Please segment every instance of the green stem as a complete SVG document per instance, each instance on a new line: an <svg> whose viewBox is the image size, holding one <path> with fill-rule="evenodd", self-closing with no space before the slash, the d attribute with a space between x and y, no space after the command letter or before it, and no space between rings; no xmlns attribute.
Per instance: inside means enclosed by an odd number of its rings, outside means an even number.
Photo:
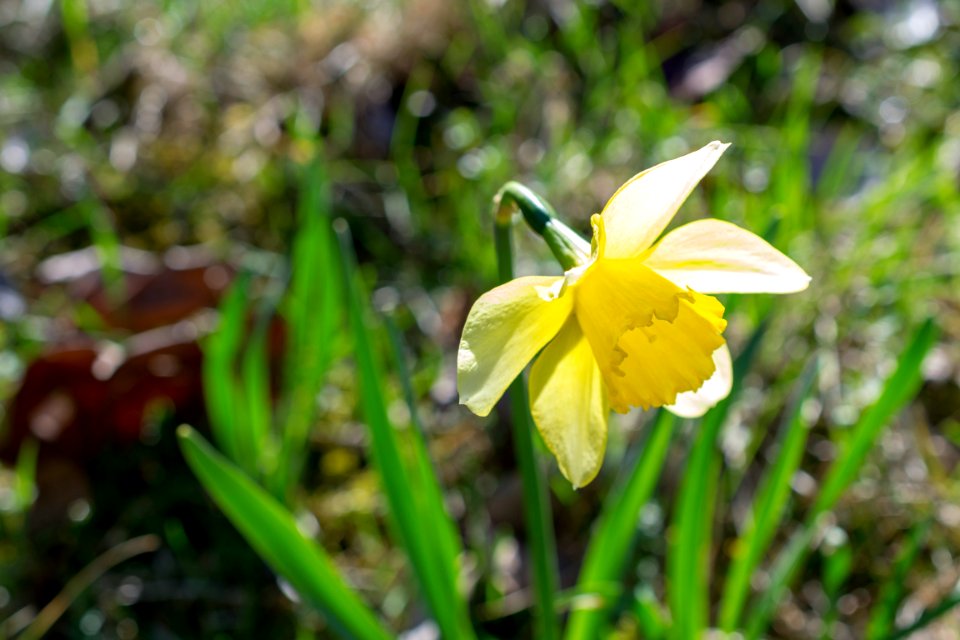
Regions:
<svg viewBox="0 0 960 640"><path fill-rule="evenodd" d="M591 251L590 244L565 225L555 218L555 211L551 205L524 185L516 182L507 182L494 197L494 214L497 228L503 227L510 228L514 211L519 210L530 228L543 238L564 270L586 263L590 259ZM501 265L500 281L505 281ZM510 273L508 279L512 278L512 253Z"/></svg>
<svg viewBox="0 0 960 640"><path fill-rule="evenodd" d="M526 388L521 374L511 385L508 392L511 406L514 444L522 479L523 501L528 543L532 559L533 587L535 598L535 637L551 640L559 637L559 625L554 609L555 595L558 588L558 573L555 541L549 499L543 472L538 463L534 442L533 425ZM542 235L552 221L549 206L526 188L516 183L507 183L494 200L495 214L495 242L500 283L513 279L513 255L511 237L512 212L509 208L512 203L518 206L530 226Z"/></svg>

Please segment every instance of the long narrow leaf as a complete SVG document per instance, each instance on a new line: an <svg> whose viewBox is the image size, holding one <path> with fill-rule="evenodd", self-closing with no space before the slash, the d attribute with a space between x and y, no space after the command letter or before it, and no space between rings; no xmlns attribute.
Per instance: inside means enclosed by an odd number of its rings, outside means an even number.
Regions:
<svg viewBox="0 0 960 640"><path fill-rule="evenodd" d="M579 594L591 594L589 607L578 607L575 603L571 613L565 636L569 640L586 640L596 637L612 602L602 597L602 593L619 591L619 581L625 569L623 559L628 557L636 536L638 515L654 491L664 463L676 422L674 415L662 409L651 424L649 434L642 443L640 455L627 475L610 492L589 543L577 585Z"/></svg>
<svg viewBox="0 0 960 640"><path fill-rule="evenodd" d="M784 417L780 447L777 457L758 489L746 527L733 546L735 552L723 587L719 625L722 630L733 631L738 623L749 594L751 576L766 552L774 536L789 497L790 482L800 463L810 429L802 417L802 408L812 389L817 370L816 360L812 360L802 375L793 402Z"/></svg>
<svg viewBox="0 0 960 640"><path fill-rule="evenodd" d="M637 589L634 600L634 613L637 618L642 637L648 640L660 640L666 637L669 629L669 624L653 591L647 586L642 586Z"/></svg>
<svg viewBox="0 0 960 640"><path fill-rule="evenodd" d="M97 557L66 582L60 592L45 606L34 617L18 637L19 640L38 640L46 635L49 630L60 618L82 595L86 590L106 573L120 564L137 555L154 551L160 547L160 540L156 535L148 534L119 543ZM19 616L15 615L0 624L0 631L4 638L16 636L17 632L16 625Z"/></svg>
<svg viewBox="0 0 960 640"><path fill-rule="evenodd" d="M246 414L238 409L244 404L235 369L238 354L242 343L245 325L246 302L249 280L248 274L243 273L234 281L220 306L217 330L203 342L204 357L202 374L205 399L211 425L216 442L229 458L246 468L251 464L247 456L248 448L243 441L243 429L237 424Z"/></svg>
<svg viewBox="0 0 960 640"><path fill-rule="evenodd" d="M339 259L329 216L330 204L329 181L322 159L322 149L318 148L311 163L302 169L297 217L298 227L294 242L289 290L283 312L288 326L288 346L285 358L284 385L287 401L284 408L280 458L283 462L268 478L275 495L285 495L298 477L303 464L305 444L316 413L316 399L331 361L341 321Z"/></svg>
<svg viewBox="0 0 960 640"><path fill-rule="evenodd" d="M97 252L101 268L100 272L104 289L112 302L118 303L123 299L126 283L123 267L123 260L121 243L110 213L99 200L91 198L87 201L83 202L78 205L86 215L92 241Z"/></svg>
<svg viewBox="0 0 960 640"><path fill-rule="evenodd" d="M897 611L904 598L907 577L925 540L930 529L931 521L925 520L913 528L909 536L905 541L893 565L893 572L880 588L876 604L872 609L865 637L869 640L879 640L894 631Z"/></svg>
<svg viewBox="0 0 960 640"><path fill-rule="evenodd" d="M247 414L244 422L247 432L242 439L250 449L247 457L258 473L262 474L273 449L270 444L272 413L267 346L267 328L265 320L254 331L247 343L241 362L241 377L244 405Z"/></svg>
<svg viewBox="0 0 960 640"><path fill-rule="evenodd" d="M834 539L827 544L822 546L823 553L822 586L828 606L826 611L822 616L822 625L820 635L821 640L829 640L836 637L836 627L839 616L839 601L841 597L844 585L847 581L853 562L853 552L850 546L848 537L842 529L835 528L829 537Z"/></svg>
<svg viewBox="0 0 960 640"><path fill-rule="evenodd" d="M700 637L707 625L709 609L709 569L708 565L714 501L713 497L718 483L721 458L717 443L722 426L742 387L742 379L755 357L767 325L761 325L755 332L747 346L735 362L733 387L729 396L704 416L688 459L676 502L672 541L667 559L667 569L669 581L668 599L674 623L671 636L685 640Z"/></svg>
<svg viewBox="0 0 960 640"><path fill-rule="evenodd" d="M443 493L435 468L430 456L410 380L411 376L404 357L402 339L394 322L388 315L385 320L396 371L399 378L404 398L410 412L412 427L408 433L409 437L410 461L408 475L417 481L418 487L414 494L425 526L436 535L437 550L442 568L456 580L459 573L459 567L462 548L456 527L445 507Z"/></svg>
<svg viewBox="0 0 960 640"><path fill-rule="evenodd" d="M827 475L812 511L813 517L832 508L843 493L856 477L862 464L882 431L889 423L890 419L913 397L921 381L921 366L928 351L936 342L939 331L931 318L919 327L906 349L899 359L897 368L887 382L879 399L860 418Z"/></svg>
<svg viewBox="0 0 960 640"><path fill-rule="evenodd" d="M784 550L777 556L770 573L770 582L752 611L745 636L750 639L758 638L763 633L787 588L796 575L809 550L820 516L831 509L857 475L867 455L883 429L903 406L913 397L921 378L921 366L927 353L936 342L940 331L930 318L917 329L898 361L897 369L887 381L879 398L861 417L854 426L850 437L829 470L819 495L802 527L794 533Z"/></svg>
<svg viewBox="0 0 960 640"><path fill-rule="evenodd" d="M791 93L782 122L778 128L782 153L778 154L778 162L771 174L771 183L768 192L769 203L784 210L784 232L790 237L800 229L813 223L809 214L810 190L810 167L808 150L811 136L810 121L811 106L815 98L820 76L821 54L817 49L806 49L796 62L792 75Z"/></svg>
<svg viewBox="0 0 960 640"><path fill-rule="evenodd" d="M890 634L885 640L899 640L910 637L953 609L960 604L960 582L958 582L951 592L934 605L924 610L918 618L911 624Z"/></svg>
<svg viewBox="0 0 960 640"><path fill-rule="evenodd" d="M371 325L364 291L357 275L349 231L342 221L336 229L341 245L340 251L350 325L353 336L360 385L361 405L369 428L374 459L381 477L383 490L386 495L395 531L405 549L426 601L444 637L457 638L470 638L474 635L462 599L458 596L456 577L444 562L442 553L438 553L433 531L423 519L415 495L418 488L408 475L398 432L388 418L384 390L386 382L373 351L375 332Z"/></svg>
<svg viewBox="0 0 960 640"><path fill-rule="evenodd" d="M14 471L14 492L16 511L27 511L35 500L37 492L37 467L39 448L38 442L32 438L24 441L20 448L17 458Z"/></svg>
<svg viewBox="0 0 960 640"><path fill-rule="evenodd" d="M294 516L241 471L219 454L194 430L184 425L177 431L182 451L189 465L213 499L259 555L294 587L301 596L327 615L332 625L345 637L366 640L385 640L391 637L371 611L345 583L322 548L303 534L297 526Z"/></svg>
<svg viewBox="0 0 960 640"><path fill-rule="evenodd" d="M688 457L677 502L672 544L667 557L669 584L669 602L674 623L670 636L682 640L694 640L701 637L706 627L709 608L709 546L715 502L716 489L720 472L720 456L716 445L722 421L717 419L704 419L693 448Z"/></svg>

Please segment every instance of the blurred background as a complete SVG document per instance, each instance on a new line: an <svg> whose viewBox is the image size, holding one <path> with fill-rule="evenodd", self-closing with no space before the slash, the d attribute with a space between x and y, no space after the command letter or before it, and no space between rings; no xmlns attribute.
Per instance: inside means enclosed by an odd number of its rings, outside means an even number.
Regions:
<svg viewBox="0 0 960 640"><path fill-rule="evenodd" d="M460 330L471 303L496 282L490 198L506 180L519 179L549 199L567 223L587 235L589 218L631 174L719 139L734 144L677 216L677 223L714 215L764 235L813 275L809 290L785 297L745 296L730 307L728 339L736 355L761 324L766 334L718 441L723 464L710 563L722 570L757 478L776 446L773 436L800 371L815 361L820 373L801 413L810 430L776 545L802 517L838 444L879 393L916 325L933 316L942 333L923 363L921 387L879 436L857 478L829 516L850 561L840 590L818 578L827 551L817 551L774 618L773 638L863 637L869 609L907 531L925 529L902 581L909 591L898 613L906 621L950 593L960 576L960 250L960 5L929 0L529 1L503 0L237 1L6 0L0 6L0 614L6 635L22 630L50 602L64 605L48 636L70 638L327 637L326 623L277 580L208 498L181 457L173 430L186 421L206 433L225 404L215 385L234 377L265 392L242 412L279 415L302 436L278 447L272 468L290 471L277 485L349 580L397 633L419 629L424 615L402 553L393 545L358 403L355 369L340 306L304 231L311 203L348 224L364 283L401 344L410 375L389 376L390 418L402 425L413 419L402 389L406 380L464 546L472 618L492 637L530 637L520 486L505 416L480 420L456 404L455 362ZM638 412L612 419L608 457L598 480L574 493L551 464L549 473L563 587L576 580L590 525L651 418ZM632 580L661 589L672 506L694 426L682 423L655 494L639 518ZM289 391L290 352L316 333L319 369L305 398ZM542 243L525 231L517 233L519 273L558 273ZM917 637L960 638L960 615L949 610ZM302 304L305 290L317 296L317 308Z"/></svg>

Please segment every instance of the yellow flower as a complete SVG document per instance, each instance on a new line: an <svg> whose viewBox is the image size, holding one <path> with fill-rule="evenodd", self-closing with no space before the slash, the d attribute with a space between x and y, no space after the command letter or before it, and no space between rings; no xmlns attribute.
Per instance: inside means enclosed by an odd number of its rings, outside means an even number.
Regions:
<svg viewBox="0 0 960 640"><path fill-rule="evenodd" d="M468 315L458 353L458 386L461 402L478 415L487 416L509 385L539 352L529 376L532 417L565 476L576 488L587 484L597 475L604 455L609 409L624 413L632 407L664 407L683 417L698 417L730 393L732 373L730 355L722 335L725 325L723 305L709 293L787 293L806 289L810 278L800 267L761 238L730 223L712 219L699 220L673 230L654 244L689 194L729 146L715 141L695 152L644 171L623 185L591 220L594 232L588 259L560 276L522 276L481 295Z"/></svg>

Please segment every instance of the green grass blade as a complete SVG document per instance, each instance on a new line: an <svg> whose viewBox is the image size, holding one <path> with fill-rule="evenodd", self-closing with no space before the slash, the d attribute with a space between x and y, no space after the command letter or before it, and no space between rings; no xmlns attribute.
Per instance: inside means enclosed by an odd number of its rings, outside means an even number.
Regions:
<svg viewBox="0 0 960 640"><path fill-rule="evenodd" d="M894 631L896 614L903 600L905 592L906 579L915 562L930 529L931 521L926 520L913 528L894 561L892 573L880 588L876 604L872 609L865 636L869 640L880 640Z"/></svg>
<svg viewBox="0 0 960 640"><path fill-rule="evenodd" d="M344 221L335 228L340 240L340 252L350 326L353 336L360 388L361 406L369 428L374 461L381 476L381 486L388 500L394 530L407 554L424 596L443 637L456 638L470 638L474 636L464 604L458 594L455 576L444 563L435 541L435 533L423 519L416 496L418 487L408 475L400 435L388 418L385 395L386 379L381 371L373 350L376 334L369 316L364 289L357 274L349 232Z"/></svg>
<svg viewBox="0 0 960 640"><path fill-rule="evenodd" d="M926 609L917 619L917 620L906 627L900 629L886 637L886 640L899 640L910 637L917 632L923 629L950 611L955 607L960 604L960 581L954 586L953 590L938 603Z"/></svg>
<svg viewBox="0 0 960 640"><path fill-rule="evenodd" d="M34 502L37 492L37 487L36 483L39 446L37 441L31 438L24 441L17 456L14 471L14 503L17 511L27 511Z"/></svg>
<svg viewBox="0 0 960 640"><path fill-rule="evenodd" d="M400 190L395 196L408 199L407 206L410 215L409 219L400 221L399 233L419 233L423 225L420 218L429 213L434 204L426 191L423 179L423 174L418 163L416 152L418 148L416 141L422 118L410 110L412 96L418 92L429 90L432 79L433 71L428 65L421 64L414 67L406 81L400 102L402 106L397 112L390 141L391 157L395 164Z"/></svg>
<svg viewBox="0 0 960 640"><path fill-rule="evenodd" d="M832 199L842 197L845 191L855 187L863 171L866 158L866 154L858 154L858 149L864 135L851 125L840 130L822 169L816 189L817 196L822 199Z"/></svg>
<svg viewBox="0 0 960 640"><path fill-rule="evenodd" d="M655 490L666 456L677 419L674 415L661 409L650 426L649 433L640 447L640 455L629 471L610 493L590 539L577 585L577 592L591 596L579 600L588 606L577 607L576 600L570 616L565 636L569 640L586 640L596 637L612 602L600 594L619 591L619 581L625 570L623 559L629 557L631 547L635 539L639 514Z"/></svg>
<svg viewBox="0 0 960 640"><path fill-rule="evenodd" d="M676 506L673 535L667 558L669 582L669 602L674 622L670 637L686 640L694 640L701 637L707 625L709 608L709 548L716 494L720 471L720 456L716 446L722 420L704 419L687 461Z"/></svg>
<svg viewBox="0 0 960 640"><path fill-rule="evenodd" d="M784 550L778 555L773 565L769 584L752 611L745 637L752 639L760 637L767 627L772 616L785 591L796 575L809 550L820 516L832 508L857 475L867 455L883 429L896 414L913 396L921 380L921 368L924 357L937 340L940 331L932 319L928 319L914 333L908 345L899 358L897 369L886 382L878 400L864 412L852 429L852 433L828 472L819 495L802 527L794 533Z"/></svg>
<svg viewBox="0 0 960 640"><path fill-rule="evenodd" d="M530 405L526 382L521 375L509 386L508 392L512 422L512 435L521 477L527 538L530 550L535 602L534 623L537 637L549 640L559 637L559 624L556 613L556 596L559 584L555 535L553 530L549 495L534 438L536 427L530 414Z"/></svg>
<svg viewBox="0 0 960 640"><path fill-rule="evenodd" d="M414 494L419 503L419 509L426 526L435 533L440 564L444 572L449 574L447 581L458 583L460 560L463 551L455 524L447 512L442 489L426 443L425 432L417 410L410 372L407 366L400 332L388 314L385 320L395 368L398 375L405 402L410 412L412 428L408 430L409 440L409 463L408 476L416 480L418 487ZM467 617L465 609L460 615Z"/></svg>
<svg viewBox="0 0 960 640"><path fill-rule="evenodd" d="M822 586L828 603L828 608L822 617L821 640L829 640L836 637L836 626L839 615L839 601L842 594L843 587L849 576L853 562L853 554L847 534L841 528L835 527L827 534L827 539L821 549L826 548L823 552Z"/></svg>
<svg viewBox="0 0 960 640"><path fill-rule="evenodd" d="M803 526L792 535L783 549L777 556L771 569L769 582L758 603L751 610L751 616L748 620L744 636L750 640L754 640L762 636L777 605L782 598L787 586L792 582L809 550L810 543L813 539L815 531L815 526Z"/></svg>
<svg viewBox="0 0 960 640"><path fill-rule="evenodd" d="M331 623L344 637L375 640L391 638L372 612L344 582L330 559L320 546L305 536L298 528L294 516L241 471L232 465L191 428L184 425L177 431L182 451L189 465L213 499L258 554L275 571L286 579L302 597L327 615Z"/></svg>
<svg viewBox="0 0 960 640"><path fill-rule="evenodd" d="M245 417L239 408L246 405L234 370L245 332L247 295L249 287L249 274L240 275L232 285L220 305L218 325L215 332L208 336L203 344L204 361L202 373L206 407L215 440L228 457L246 469L251 470L250 461L246 459L248 449L243 442L243 430L238 423Z"/></svg>
<svg viewBox="0 0 960 640"><path fill-rule="evenodd" d="M797 61L792 73L793 82L790 96L782 122L778 128L782 152L777 157L777 164L771 172L771 182L768 194L770 205L784 211L785 236L790 237L814 222L809 214L810 188L809 148L811 135L810 116L819 82L822 56L816 48L807 48Z"/></svg>
<svg viewBox="0 0 960 640"><path fill-rule="evenodd" d="M61 0L59 4L61 21L69 46L74 66L80 74L94 74L98 65L98 54L96 43L91 35L87 0Z"/></svg>
<svg viewBox="0 0 960 640"><path fill-rule="evenodd" d="M126 284L123 266L123 260L121 243L110 213L99 201L91 199L77 205L86 216L91 238L100 260L102 284L111 302L119 303L123 300Z"/></svg>
<svg viewBox="0 0 960 640"><path fill-rule="evenodd" d="M249 460L256 470L258 479L267 469L272 469L274 462L271 458L274 452L270 442L272 418L272 405L267 347L267 325L269 318L265 317L254 330L247 343L241 361L241 382L243 391L242 396L247 418L241 423L247 430L241 441L250 449L244 453L243 458Z"/></svg>
<svg viewBox="0 0 960 640"><path fill-rule="evenodd" d="M823 482L822 488L812 509L812 518L830 509L856 477L867 455L890 420L914 395L921 382L921 366L927 353L937 340L940 331L930 318L917 330L907 348L899 358L897 368L885 385L882 393L877 402L865 412L852 430L852 435L845 443Z"/></svg>
<svg viewBox="0 0 960 640"><path fill-rule="evenodd" d="M812 391L817 371L816 361L812 360L802 375L793 402L784 417L780 447L777 457L759 486L746 527L734 544L734 553L722 591L718 626L729 633L737 627L749 594L751 576L765 554L773 539L789 498L791 479L799 466L806 445L809 428L802 416L802 406Z"/></svg>
<svg viewBox="0 0 960 640"><path fill-rule="evenodd" d="M641 586L636 590L634 601L634 613L637 619L642 638L649 640L660 640L666 637L669 630L669 624L653 591L647 586Z"/></svg>
<svg viewBox="0 0 960 640"><path fill-rule="evenodd" d="M674 625L671 631L672 637L684 639L700 638L707 624L709 611L709 554L714 502L713 498L718 484L721 459L717 444L721 429L731 406L736 400L742 387L742 379L755 357L768 325L761 325L755 332L747 346L735 362L733 387L729 396L704 416L688 458L676 503L672 537L667 558L667 572L669 581L668 600Z"/></svg>
<svg viewBox="0 0 960 640"><path fill-rule="evenodd" d="M287 322L289 341L285 357L284 380L286 403L284 408L280 458L282 462L268 478L275 495L285 495L296 480L302 467L305 446L316 412L316 399L331 361L341 323L339 259L329 217L330 204L329 179L318 147L313 161L302 169L298 207L298 228L294 242L289 290L284 308L284 316Z"/></svg>

